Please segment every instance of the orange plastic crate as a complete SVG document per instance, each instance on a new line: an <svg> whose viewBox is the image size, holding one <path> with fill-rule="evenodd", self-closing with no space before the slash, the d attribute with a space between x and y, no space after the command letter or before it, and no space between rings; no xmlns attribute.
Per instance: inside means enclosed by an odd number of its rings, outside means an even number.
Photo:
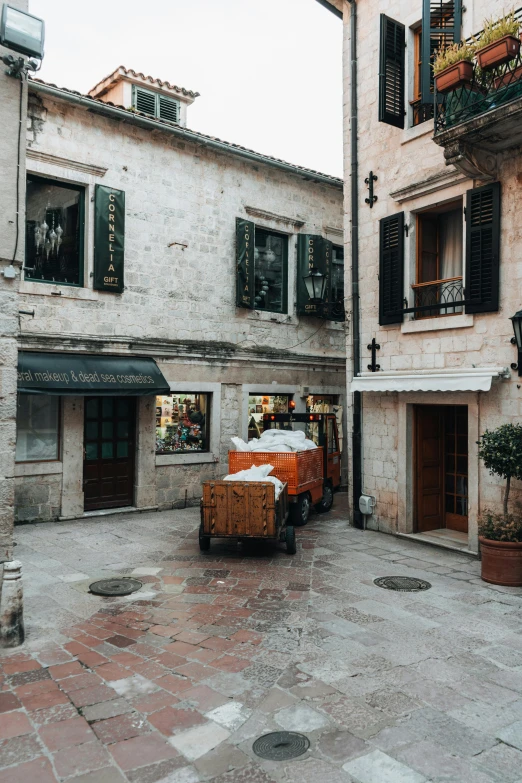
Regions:
<svg viewBox="0 0 522 783"><path fill-rule="evenodd" d="M304 491L308 491L323 483L323 447L311 450L299 452L249 452L229 451L229 473L232 474L249 468L253 465L257 466L267 464L271 464L274 468L271 474L288 484L288 495L297 495Z"/></svg>

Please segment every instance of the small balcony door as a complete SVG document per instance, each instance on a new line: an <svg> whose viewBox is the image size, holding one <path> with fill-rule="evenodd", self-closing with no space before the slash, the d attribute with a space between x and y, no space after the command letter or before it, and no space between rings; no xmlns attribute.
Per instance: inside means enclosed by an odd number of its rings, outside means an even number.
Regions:
<svg viewBox="0 0 522 783"><path fill-rule="evenodd" d="M464 533L468 532L468 430L466 406L430 406L418 405L415 411L415 459L414 463L415 489L415 512L417 533L446 528Z"/></svg>

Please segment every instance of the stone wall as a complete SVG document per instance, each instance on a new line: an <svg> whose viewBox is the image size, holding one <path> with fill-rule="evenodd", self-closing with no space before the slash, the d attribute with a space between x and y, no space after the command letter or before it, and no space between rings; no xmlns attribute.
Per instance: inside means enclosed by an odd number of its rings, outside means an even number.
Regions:
<svg viewBox="0 0 522 783"><path fill-rule="evenodd" d="M14 452L16 437L16 379L17 357L19 264L24 254L25 177L24 130L26 122L27 92L25 84L20 109L20 80L7 76L4 64L0 68L0 166L1 176L0 199L0 515L0 560L10 559L12 550L12 535L14 512ZM5 278L3 273L14 259L18 276L14 279ZM10 4L27 11L27 0L10 0ZM18 136L20 121L23 125L20 149L20 168L18 168ZM17 181L19 186L19 216L16 207ZM7 53L16 54L0 46L0 58ZM18 245L16 239L17 221L19 230Z"/></svg>
<svg viewBox="0 0 522 783"><path fill-rule="evenodd" d="M61 515L62 474L53 474L51 475L44 475L17 477L15 481L15 503L16 511L15 522L20 523L29 521L34 522L43 522L54 521Z"/></svg>
<svg viewBox="0 0 522 783"><path fill-rule="evenodd" d="M513 333L509 317L521 308L522 268L518 256L520 238L519 197L522 180L522 157L519 152L507 154L500 168L501 192L501 259L499 312L426 319L415 321L406 316L403 325L379 326L378 300L379 219L404 210L409 231L405 241L405 296L414 282L416 242L415 213L438 203L465 196L466 191L482 184L445 165L443 150L433 142L433 121L412 128L409 116L404 131L378 121L380 12L406 25L406 53L407 73L406 106L412 98L413 70L412 27L421 21L421 2L358 0L359 193L361 324L361 366L365 370L370 357L366 347L374 336L381 347L377 360L383 370L427 370L437 368L507 367L516 360L516 351L509 341ZM404 394L363 393L363 490L377 497L376 513L369 525L390 531L399 530L403 522L403 499L408 496L411 511L411 482L401 499L400 475L413 445L410 431L401 452L397 435L405 435L400 429L400 400L407 404L414 398ZM470 411L476 404L479 432L506 422L519 422L522 414L522 392L517 374L513 372L510 380L495 381L490 393L463 393L454 397ZM470 518L487 506L497 507L503 494L504 481L491 476L478 461L476 443L469 442L469 461L477 475L477 502L470 512ZM463 38L479 31L485 16L501 15L505 6L499 1L487 3L467 1L463 21ZM349 6L345 2L345 170L350 171L350 85ZM371 169L379 177L374 187L378 199L371 211L363 201L367 194L364 178ZM445 180L431 192L425 180L440 174ZM350 189L346 187L345 212L348 222L351 210ZM412 186L412 196L397 196L397 190ZM522 499L522 485L515 483L513 497ZM346 291L350 285L350 269L346 266ZM443 404L449 399L440 392L437 404ZM345 236L349 247L349 226L347 222ZM428 398L416 395L415 404Z"/></svg>

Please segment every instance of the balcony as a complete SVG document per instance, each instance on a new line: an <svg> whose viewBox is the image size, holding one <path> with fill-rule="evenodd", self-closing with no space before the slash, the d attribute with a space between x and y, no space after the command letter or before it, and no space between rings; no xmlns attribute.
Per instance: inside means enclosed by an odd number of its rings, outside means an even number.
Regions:
<svg viewBox="0 0 522 783"><path fill-rule="evenodd" d="M411 285L414 296L414 307L405 309L404 312L414 313L416 319L430 317L451 315L462 313L465 302L462 277L456 277L424 283Z"/></svg>
<svg viewBox="0 0 522 783"><path fill-rule="evenodd" d="M453 164L468 176L485 180L497 179L499 154L522 145L522 48L517 57L506 64L483 71L474 63L472 83L444 95L435 92L435 124L434 141L444 149L446 165ZM522 23L522 8L515 13ZM480 42L480 33L476 37Z"/></svg>

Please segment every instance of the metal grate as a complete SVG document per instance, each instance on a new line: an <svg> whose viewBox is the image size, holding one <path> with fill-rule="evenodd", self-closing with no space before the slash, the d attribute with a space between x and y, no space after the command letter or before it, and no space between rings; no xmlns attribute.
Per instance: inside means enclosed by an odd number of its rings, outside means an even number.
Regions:
<svg viewBox="0 0 522 783"><path fill-rule="evenodd" d="M274 468L271 474L283 482L288 484L288 494L296 494L305 491L323 478L323 448L319 448L302 452L245 452L229 451L229 470L231 474L249 468L253 465L271 464Z"/></svg>
<svg viewBox="0 0 522 783"><path fill-rule="evenodd" d="M137 591L142 587L142 583L138 580L131 578L121 577L123 578L115 578L96 581L89 586L90 592L96 595L107 596L125 596Z"/></svg>
<svg viewBox="0 0 522 783"><path fill-rule="evenodd" d="M374 580L374 584L379 587L386 589L404 592L416 592L426 590L431 588L431 583L421 579L403 576L388 576L386 577L380 577Z"/></svg>
<svg viewBox="0 0 522 783"><path fill-rule="evenodd" d="M266 734L256 740L252 746L255 754L263 758L271 760L280 761L295 758L304 754L310 746L310 742L305 735L294 732L283 731Z"/></svg>

